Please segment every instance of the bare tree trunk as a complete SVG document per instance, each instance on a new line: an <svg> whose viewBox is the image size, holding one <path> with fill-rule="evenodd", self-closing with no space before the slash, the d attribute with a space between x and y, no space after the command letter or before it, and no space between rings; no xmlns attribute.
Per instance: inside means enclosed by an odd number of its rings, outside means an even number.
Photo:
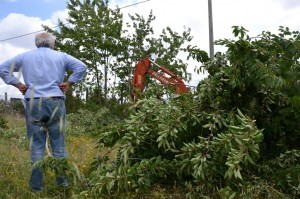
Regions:
<svg viewBox="0 0 300 199"><path fill-rule="evenodd" d="M95 60L95 56L94 59L95 72L96 78L96 85L97 99L99 103L100 106L102 103L102 99L101 84L101 71L99 72L96 59Z"/></svg>
<svg viewBox="0 0 300 199"><path fill-rule="evenodd" d="M107 101L107 97L108 89L107 85L108 83L108 76L107 78L108 74L108 58L106 55L106 59L104 69L104 97L105 101Z"/></svg>

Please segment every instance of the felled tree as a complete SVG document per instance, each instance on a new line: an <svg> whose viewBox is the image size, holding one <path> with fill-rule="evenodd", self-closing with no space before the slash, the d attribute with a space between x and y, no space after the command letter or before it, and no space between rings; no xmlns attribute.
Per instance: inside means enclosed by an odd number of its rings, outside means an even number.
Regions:
<svg viewBox="0 0 300 199"><path fill-rule="evenodd" d="M112 147L111 151L116 151L116 157L111 158L108 153L93 162L90 178L91 188L88 193L108 194L113 195L133 191L137 193L149 190L154 184L177 185L186 188L187 196L199 196L232 198L237 197L276 197L283 196L285 192L292 195L297 195L297 179L299 179L299 158L297 148L300 140L298 124L299 116L299 91L298 86L300 45L298 32L290 32L288 28L280 27L278 36L267 31L254 38L249 37L243 27L234 27L233 32L236 40L225 39L215 42L220 45L225 45L228 49L226 53L216 53L214 61L209 61L207 54L194 47L189 50L191 57L203 63L202 68L208 72L209 76L200 82L195 93L187 94L164 102L152 97L138 101L139 110L131 114L124 122L112 125L110 129L100 135L99 144L108 147ZM270 175L273 171L288 174L288 178L278 179ZM288 165L288 168L272 166L281 161L281 165ZM267 183L272 181L277 183L273 187Z"/></svg>

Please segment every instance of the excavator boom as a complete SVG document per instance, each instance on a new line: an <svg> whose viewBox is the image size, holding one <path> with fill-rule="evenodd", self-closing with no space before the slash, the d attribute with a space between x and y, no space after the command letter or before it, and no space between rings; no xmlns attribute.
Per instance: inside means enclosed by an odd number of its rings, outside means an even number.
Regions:
<svg viewBox="0 0 300 199"><path fill-rule="evenodd" d="M138 92L143 92L144 87L145 77L148 74L152 76L152 77L156 79L163 84L169 86L174 89L174 93L180 95L180 94L189 92L189 90L186 86L181 78L166 68L162 66L157 65L155 62L152 61L148 58L144 58L136 64L132 84L134 89L133 94L133 100L136 101L137 95L136 90L140 91ZM151 66L151 62L155 64L158 66L160 71L158 72L155 71L150 68Z"/></svg>

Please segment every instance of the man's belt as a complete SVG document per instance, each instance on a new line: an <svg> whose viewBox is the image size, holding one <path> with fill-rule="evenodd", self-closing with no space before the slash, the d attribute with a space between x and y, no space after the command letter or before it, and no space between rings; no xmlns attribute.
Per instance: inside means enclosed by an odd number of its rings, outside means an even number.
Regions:
<svg viewBox="0 0 300 199"><path fill-rule="evenodd" d="M56 96L52 97L41 97L27 98L24 100L29 101L32 99L47 99L58 100L62 100L65 98L62 96Z"/></svg>

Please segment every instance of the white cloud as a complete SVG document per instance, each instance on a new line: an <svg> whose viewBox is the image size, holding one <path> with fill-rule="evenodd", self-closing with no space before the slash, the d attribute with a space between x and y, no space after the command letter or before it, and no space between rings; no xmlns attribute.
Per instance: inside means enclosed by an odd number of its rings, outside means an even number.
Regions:
<svg viewBox="0 0 300 199"><path fill-rule="evenodd" d="M291 9L295 9L299 8L300 4L300 1L298 0L277 0L284 8Z"/></svg>
<svg viewBox="0 0 300 199"><path fill-rule="evenodd" d="M244 26L249 32L250 36L255 36L264 30L273 32L277 32L279 26L286 26L292 29L299 29L298 14L300 11L300 0L234 0L212 0L213 17L214 35L214 39L233 38L231 26ZM208 23L208 0L188 0L174 3L174 0L152 0L147 2L139 4L135 6L122 9L122 12L132 14L137 13L145 16L149 15L150 10L153 10L153 13L156 19L153 23L156 31L159 31L163 28L168 26L181 33L184 26L189 27L193 30L191 32L194 37L194 43L204 50L208 51L209 42ZM135 3L135 1L130 0L126 1L121 1L118 5L121 7ZM293 10L287 8L288 4L290 6L294 6Z"/></svg>
<svg viewBox="0 0 300 199"><path fill-rule="evenodd" d="M58 22L58 20L62 21L64 23L68 22L66 20L68 17L68 11L67 9L65 10L61 10L53 12L51 19L51 22L56 26Z"/></svg>
<svg viewBox="0 0 300 199"><path fill-rule="evenodd" d="M242 26L248 30L250 36L256 36L263 31L270 31L277 34L279 26L289 27L294 30L300 29L297 21L297 17L300 10L299 8L294 10L287 10L281 5L285 0L263 0L265 1L257 0L229 0L225 1L219 0L214 0L213 6L214 26L214 31L215 39L233 38L232 33L232 26Z"/></svg>
<svg viewBox="0 0 300 199"><path fill-rule="evenodd" d="M34 34L30 34L32 33L43 30L42 25L42 24L50 26L54 26L53 25L50 20L48 20L42 21L40 18L36 17L29 17L22 14L11 13L5 18L0 21L0 27L2 27L0 30L0 40L6 40L1 42L3 44L7 44L7 43L18 48L32 49L35 48L34 41Z"/></svg>
<svg viewBox="0 0 300 199"><path fill-rule="evenodd" d="M34 34L30 34L43 29L41 25L44 24L49 26L53 26L50 20L43 21L37 17L29 17L22 14L11 13L5 18L0 21L0 40L4 40L0 44L0 61L1 63L8 59L13 57L20 53L22 53L36 48L34 42ZM16 97L23 98L19 91L15 87L4 84L2 80L0 82L0 98L4 99L4 93L7 93L9 98L12 97ZM27 36L21 36L25 34Z"/></svg>
<svg viewBox="0 0 300 199"><path fill-rule="evenodd" d="M29 49L25 48L20 48L12 45L8 43L0 43L0 53L1 51L0 57L0 61L1 63L6 60L13 57L14 56L20 53L26 52Z"/></svg>

